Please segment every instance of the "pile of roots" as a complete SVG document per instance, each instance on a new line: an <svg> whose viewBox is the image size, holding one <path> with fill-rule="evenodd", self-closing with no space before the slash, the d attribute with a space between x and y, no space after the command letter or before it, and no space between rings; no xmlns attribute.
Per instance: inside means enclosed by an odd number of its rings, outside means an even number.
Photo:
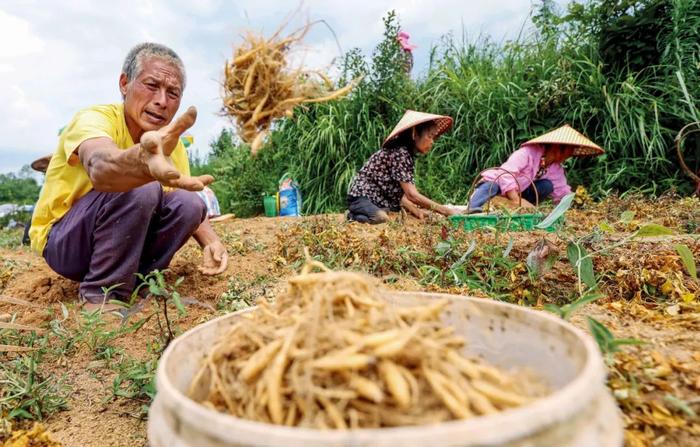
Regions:
<svg viewBox="0 0 700 447"><path fill-rule="evenodd" d="M291 116L295 107L301 104L327 101L341 97L349 92L353 88L354 82L339 89L334 89L333 83L322 71L307 71L300 68L292 68L289 64L289 55L291 50L300 43L313 24L307 25L285 37L281 37L281 28L269 38L252 32L246 34L241 45L234 49L233 59L226 62L224 70L223 97L223 113L233 120L243 141L251 144L251 150L255 153L259 150L272 123L275 119L285 116Z"/></svg>
<svg viewBox="0 0 700 447"><path fill-rule="evenodd" d="M426 424L490 414L525 404L545 393L544 387L529 375L511 375L481 361L467 358L460 352L466 341L441 322L440 315L449 302L442 299L426 305L409 307L395 306L385 299L376 281L367 276L348 272L330 272L321 263L307 262L301 275L290 279L288 290L272 304L263 301L256 309L244 315L212 348L191 385L189 393L191 398L213 409L251 420L284 425L328 429L370 428ZM310 273L313 266L325 269L324 273Z"/></svg>

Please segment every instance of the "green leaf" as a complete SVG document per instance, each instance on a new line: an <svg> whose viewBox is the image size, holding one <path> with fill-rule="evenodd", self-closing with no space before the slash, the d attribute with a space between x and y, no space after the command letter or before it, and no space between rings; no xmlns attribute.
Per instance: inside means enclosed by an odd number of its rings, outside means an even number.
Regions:
<svg viewBox="0 0 700 447"><path fill-rule="evenodd" d="M35 419L33 415L25 410L26 409L18 408L13 410L8 414L8 418L11 419L16 418Z"/></svg>
<svg viewBox="0 0 700 447"><path fill-rule="evenodd" d="M177 292L173 292L172 294L172 298L175 305L180 315L184 315L186 313L185 310L184 306L180 298L180 294Z"/></svg>
<svg viewBox="0 0 700 447"><path fill-rule="evenodd" d="M672 405L681 411L687 416L691 418L696 418L697 414L689 405L687 402L674 396L670 394L666 394L664 399Z"/></svg>
<svg viewBox="0 0 700 447"><path fill-rule="evenodd" d="M609 233L613 233L616 231L615 230L607 221L603 221L598 224L599 229L604 232Z"/></svg>
<svg viewBox="0 0 700 447"><path fill-rule="evenodd" d="M673 230L658 224L650 223L642 226L637 232L633 234L633 237L650 237L670 235L674 234Z"/></svg>
<svg viewBox="0 0 700 447"><path fill-rule="evenodd" d="M627 211L626 211L621 214L620 221L623 223L627 223L631 222L634 218L636 214L635 211L631 211L629 210Z"/></svg>
<svg viewBox="0 0 700 447"><path fill-rule="evenodd" d="M69 316L69 312L67 307L66 306L63 302L60 302L60 305L63 318L62 322L63 321L67 320Z"/></svg>
<svg viewBox="0 0 700 447"><path fill-rule="evenodd" d="M587 304L595 301L601 298L605 297L605 295L600 293L587 293L575 301L566 305L562 306L562 318L568 320L571 315L575 312L581 307Z"/></svg>
<svg viewBox="0 0 700 447"><path fill-rule="evenodd" d="M508 257L513 247L514 243L514 240L511 236L509 239L509 242L507 246L502 255L504 258Z"/></svg>
<svg viewBox="0 0 700 447"><path fill-rule="evenodd" d="M442 241L437 244L435 248L436 252L439 256L444 256L449 252L451 248L451 244L450 243L445 241Z"/></svg>
<svg viewBox="0 0 700 447"><path fill-rule="evenodd" d="M697 269L695 261L693 254L687 245L683 244L676 244L675 248L677 252L680 256L683 263L687 271L691 277L697 280Z"/></svg>
<svg viewBox="0 0 700 447"><path fill-rule="evenodd" d="M591 317L587 317L587 323L590 331L592 335L596 341L600 349L604 354L611 352L610 342L614 337L606 327L601 323Z"/></svg>
<svg viewBox="0 0 700 447"><path fill-rule="evenodd" d="M535 228L541 229L545 229L549 227L555 223L570 207L575 197L575 193L570 193L563 198L559 203L550 213L546 218L542 220L539 224L535 225Z"/></svg>
<svg viewBox="0 0 700 447"><path fill-rule="evenodd" d="M552 313L562 318L563 318L563 312L561 308L555 304L547 303L548 304L544 304L543 308L547 311Z"/></svg>
<svg viewBox="0 0 700 447"><path fill-rule="evenodd" d="M591 289L594 289L598 286L595 278L592 260L588 255L584 247L574 242L570 242L567 247L567 257L581 281Z"/></svg>

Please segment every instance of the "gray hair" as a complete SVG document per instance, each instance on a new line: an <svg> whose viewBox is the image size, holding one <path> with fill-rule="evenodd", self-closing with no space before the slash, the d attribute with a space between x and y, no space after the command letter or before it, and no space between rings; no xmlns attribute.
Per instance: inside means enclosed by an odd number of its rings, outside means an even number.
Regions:
<svg viewBox="0 0 700 447"><path fill-rule="evenodd" d="M126 76L127 82L131 82L141 73L144 60L151 57L155 57L163 60L173 65L179 71L183 90L186 82L186 77L184 65L182 61L175 51L161 44L145 42L134 46L127 55L123 64L122 71Z"/></svg>

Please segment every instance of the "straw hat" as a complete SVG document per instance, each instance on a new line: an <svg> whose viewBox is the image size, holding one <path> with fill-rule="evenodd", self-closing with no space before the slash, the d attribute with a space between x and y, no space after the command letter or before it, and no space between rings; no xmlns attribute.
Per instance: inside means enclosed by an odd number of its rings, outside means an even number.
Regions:
<svg viewBox="0 0 700 447"><path fill-rule="evenodd" d="M45 173L48 167L50 161L52 157L52 154L50 154L33 161L30 166L34 170L40 172Z"/></svg>
<svg viewBox="0 0 700 447"><path fill-rule="evenodd" d="M448 130L453 125L453 119L448 116L438 115L414 111L412 110L407 110L399 122L394 128L382 144L382 148L386 146L388 142L397 137L403 131L423 123L430 121L434 121L437 127L437 131L434 138L436 138Z"/></svg>
<svg viewBox="0 0 700 447"><path fill-rule="evenodd" d="M523 144L557 144L575 146L573 156L596 156L605 153L604 149L597 145L567 124L559 128L533 139Z"/></svg>

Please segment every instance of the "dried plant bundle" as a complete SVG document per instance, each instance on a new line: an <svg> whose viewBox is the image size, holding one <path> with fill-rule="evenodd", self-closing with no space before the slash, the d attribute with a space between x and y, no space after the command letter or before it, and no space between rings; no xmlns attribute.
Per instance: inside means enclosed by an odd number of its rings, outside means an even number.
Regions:
<svg viewBox="0 0 700 447"><path fill-rule="evenodd" d="M225 63L223 90L223 114L229 117L236 125L240 136L245 142L250 143L253 154L259 150L272 123L275 119L285 116L291 116L295 107L301 104L327 101L339 98L347 94L354 87L355 81L339 89L334 89L333 83L326 74L319 70L308 70L290 67L289 62L290 51L301 42L313 24L309 23L285 37L281 37L281 28L269 38L252 32L247 32L240 46L234 49L233 58Z"/></svg>

